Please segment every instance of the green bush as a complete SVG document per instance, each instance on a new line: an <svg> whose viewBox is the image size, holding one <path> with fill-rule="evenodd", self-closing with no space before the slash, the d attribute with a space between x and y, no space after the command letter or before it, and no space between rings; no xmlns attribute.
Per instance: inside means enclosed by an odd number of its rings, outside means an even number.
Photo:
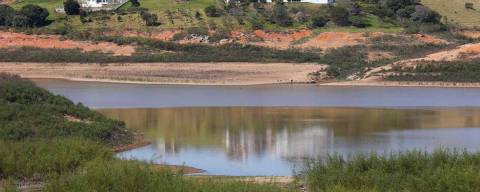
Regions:
<svg viewBox="0 0 480 192"><path fill-rule="evenodd" d="M131 142L132 136L130 132L126 129L123 122L108 119L99 113L91 110L81 104L75 104L63 97L51 94L47 90L37 87L31 81L23 80L16 76L5 74L0 74L0 113L0 139L9 140L21 140L31 138L48 138L69 137L74 136L87 138L112 145L116 145Z"/></svg>
<svg viewBox="0 0 480 192"><path fill-rule="evenodd" d="M314 15L311 20L312 20L311 27L313 28L317 28L324 27L328 22L329 21L328 18L323 15L317 14L318 15Z"/></svg>
<svg viewBox="0 0 480 192"><path fill-rule="evenodd" d="M64 9L66 14L69 15L79 15L80 13L80 4L75 0L66 0L64 3Z"/></svg>
<svg viewBox="0 0 480 192"><path fill-rule="evenodd" d="M35 5L30 4L22 7L18 12L14 18L14 20L15 26L30 27L37 27L42 26L47 24L47 18L49 14L48 10L37 5Z"/></svg>
<svg viewBox="0 0 480 192"><path fill-rule="evenodd" d="M220 10L215 6L213 5L209 5L211 6L207 6L204 10L205 14L209 17L219 17L221 14Z"/></svg>

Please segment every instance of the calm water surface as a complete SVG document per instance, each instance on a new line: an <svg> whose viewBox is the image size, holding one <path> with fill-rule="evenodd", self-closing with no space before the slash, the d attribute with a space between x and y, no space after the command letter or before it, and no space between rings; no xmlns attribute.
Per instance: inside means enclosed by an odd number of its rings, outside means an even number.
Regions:
<svg viewBox="0 0 480 192"><path fill-rule="evenodd" d="M374 151L380 153L413 149L432 150L442 147L479 151L480 147L480 89L423 88L337 87L325 87L309 85L273 85L242 87L202 86L173 86L90 83L50 80L37 80L38 84L54 92L97 109L107 116L125 121L128 127L143 132L153 141L152 145L118 154L120 158L131 158L160 163L183 164L206 170L210 174L233 175L291 175L293 169L300 168L305 158L321 158L333 153L348 154Z"/></svg>

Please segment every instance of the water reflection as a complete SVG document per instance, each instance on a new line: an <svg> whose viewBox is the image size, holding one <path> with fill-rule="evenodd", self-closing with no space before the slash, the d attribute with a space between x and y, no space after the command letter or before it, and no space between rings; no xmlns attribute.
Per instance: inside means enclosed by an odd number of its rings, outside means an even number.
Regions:
<svg viewBox="0 0 480 192"><path fill-rule="evenodd" d="M196 108L147 109L105 109L99 111L108 116L125 121L130 128L140 130L154 141L153 145L120 154L121 157L132 157L144 160L173 164L185 164L206 170L213 174L240 175L291 175L293 167L300 167L304 158L323 157L330 153L338 153L342 154L371 151L383 152L392 150L419 149L432 150L441 146L477 150L480 146L480 128L480 109L378 109L352 108L294 108L272 107L200 107Z"/></svg>

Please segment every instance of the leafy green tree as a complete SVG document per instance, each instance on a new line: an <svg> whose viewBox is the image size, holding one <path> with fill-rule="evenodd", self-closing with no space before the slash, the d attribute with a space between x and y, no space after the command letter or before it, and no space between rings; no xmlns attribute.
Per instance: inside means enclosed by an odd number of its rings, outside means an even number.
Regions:
<svg viewBox="0 0 480 192"><path fill-rule="evenodd" d="M30 5L26 5L20 9L16 16L15 20L19 20L18 21L17 26L19 26L38 27L47 24L47 18L49 14L48 10L37 5L28 4Z"/></svg>
<svg viewBox="0 0 480 192"><path fill-rule="evenodd" d="M66 0L64 3L64 9L66 14L69 15L79 15L80 13L80 4L75 0Z"/></svg>
<svg viewBox="0 0 480 192"><path fill-rule="evenodd" d="M7 5L0 4L0 26L5 26L10 25L11 22L15 14L15 10L11 7Z"/></svg>
<svg viewBox="0 0 480 192"><path fill-rule="evenodd" d="M293 23L293 19L289 16L288 12L288 8L285 5L282 0L276 0L273 8L272 15L272 21L277 24L281 26L291 26Z"/></svg>
<svg viewBox="0 0 480 192"><path fill-rule="evenodd" d="M134 7L140 7L140 2L137 0L130 0L130 2L133 8Z"/></svg>

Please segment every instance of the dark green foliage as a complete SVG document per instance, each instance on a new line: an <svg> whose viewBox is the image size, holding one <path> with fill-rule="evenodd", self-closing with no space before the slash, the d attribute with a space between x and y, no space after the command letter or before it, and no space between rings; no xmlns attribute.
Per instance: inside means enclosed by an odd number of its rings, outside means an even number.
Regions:
<svg viewBox="0 0 480 192"><path fill-rule="evenodd" d="M359 28L364 28L369 26L368 20L363 16L359 15L351 15L349 19L351 23L351 25Z"/></svg>
<svg viewBox="0 0 480 192"><path fill-rule="evenodd" d="M278 0L280 1L275 1L274 7L273 8L271 17L271 21L281 26L291 26L293 23L293 19L289 16L288 9L283 2L283 1Z"/></svg>
<svg viewBox="0 0 480 192"><path fill-rule="evenodd" d="M133 8L134 7L140 7L140 3L139 0L130 0L130 2Z"/></svg>
<svg viewBox="0 0 480 192"><path fill-rule="evenodd" d="M0 26L6 26L10 25L13 18L15 14L15 10L11 7L7 5L0 4Z"/></svg>
<svg viewBox="0 0 480 192"><path fill-rule="evenodd" d="M434 63L428 63L419 65L416 67L396 67L392 70L395 74L387 77L386 80L399 81L433 81L456 82L480 82L480 60L476 59L477 60L465 61L454 61L448 62L446 61Z"/></svg>
<svg viewBox="0 0 480 192"><path fill-rule="evenodd" d="M327 70L327 75L331 78L337 78L341 79L346 77L352 74L360 71L364 68L370 65L365 61L367 56L366 50L364 46L351 46L349 47L344 47L335 49L331 49L327 50L325 55L322 59L322 63L326 63L330 65Z"/></svg>
<svg viewBox="0 0 480 192"><path fill-rule="evenodd" d="M315 161L308 164L305 174L309 191L317 192L326 191L352 192L369 191L417 191L440 192L471 192L480 191L480 171L480 153L473 153L454 151L439 150L430 154L425 152L415 151L382 155L372 154L356 155L348 159L341 156L330 156L324 161Z"/></svg>
<svg viewBox="0 0 480 192"><path fill-rule="evenodd" d="M416 6L415 7L415 13L414 11L411 15L411 17L413 21L417 21L423 23L439 23L441 18L441 16L437 13L426 7L422 5L418 5Z"/></svg>
<svg viewBox="0 0 480 192"><path fill-rule="evenodd" d="M79 166L88 161L95 159L109 160L113 159L113 153L110 149L100 144L82 139L55 139L50 141L44 140L38 140L26 142L22 141L9 142L0 140L0 180L6 176L20 179L27 178L45 179L47 177L54 176L70 172Z"/></svg>
<svg viewBox="0 0 480 192"><path fill-rule="evenodd" d="M336 24L340 26L346 26L350 25L349 16L350 16L350 12L345 8L336 6L336 7L329 8L331 9L329 11L330 15L330 19Z"/></svg>
<svg viewBox="0 0 480 192"><path fill-rule="evenodd" d="M205 14L209 17L219 17L221 14L220 10L215 6L213 5L209 5L211 6L207 6L204 10Z"/></svg>
<svg viewBox="0 0 480 192"><path fill-rule="evenodd" d="M124 123L117 121L108 119L99 113L92 111L80 104L76 105L64 97L54 95L43 89L35 86L31 81L23 80L16 76L5 74L0 74L0 115L0 139L9 140L21 140L31 138L45 138L68 137L74 136L87 138L112 145L116 145L130 142L132 137L130 132L126 129Z"/></svg>
<svg viewBox="0 0 480 192"><path fill-rule="evenodd" d="M37 5L31 5L31 4L23 7L17 12L15 20L16 25L14 26L33 27L38 27L47 24L47 18L49 14L48 10Z"/></svg>
<svg viewBox="0 0 480 192"><path fill-rule="evenodd" d="M66 0L64 3L64 9L66 14L69 15L79 15L80 13L80 4L75 0Z"/></svg>
<svg viewBox="0 0 480 192"><path fill-rule="evenodd" d="M156 14L152 14L146 11L141 11L140 14L142 19L145 21L147 27L148 26L157 26L161 24L158 20L158 16Z"/></svg>
<svg viewBox="0 0 480 192"><path fill-rule="evenodd" d="M313 28L317 28L324 27L327 23L329 21L328 18L327 19L324 15L318 14L316 15L314 15L311 20L312 20L311 27Z"/></svg>

